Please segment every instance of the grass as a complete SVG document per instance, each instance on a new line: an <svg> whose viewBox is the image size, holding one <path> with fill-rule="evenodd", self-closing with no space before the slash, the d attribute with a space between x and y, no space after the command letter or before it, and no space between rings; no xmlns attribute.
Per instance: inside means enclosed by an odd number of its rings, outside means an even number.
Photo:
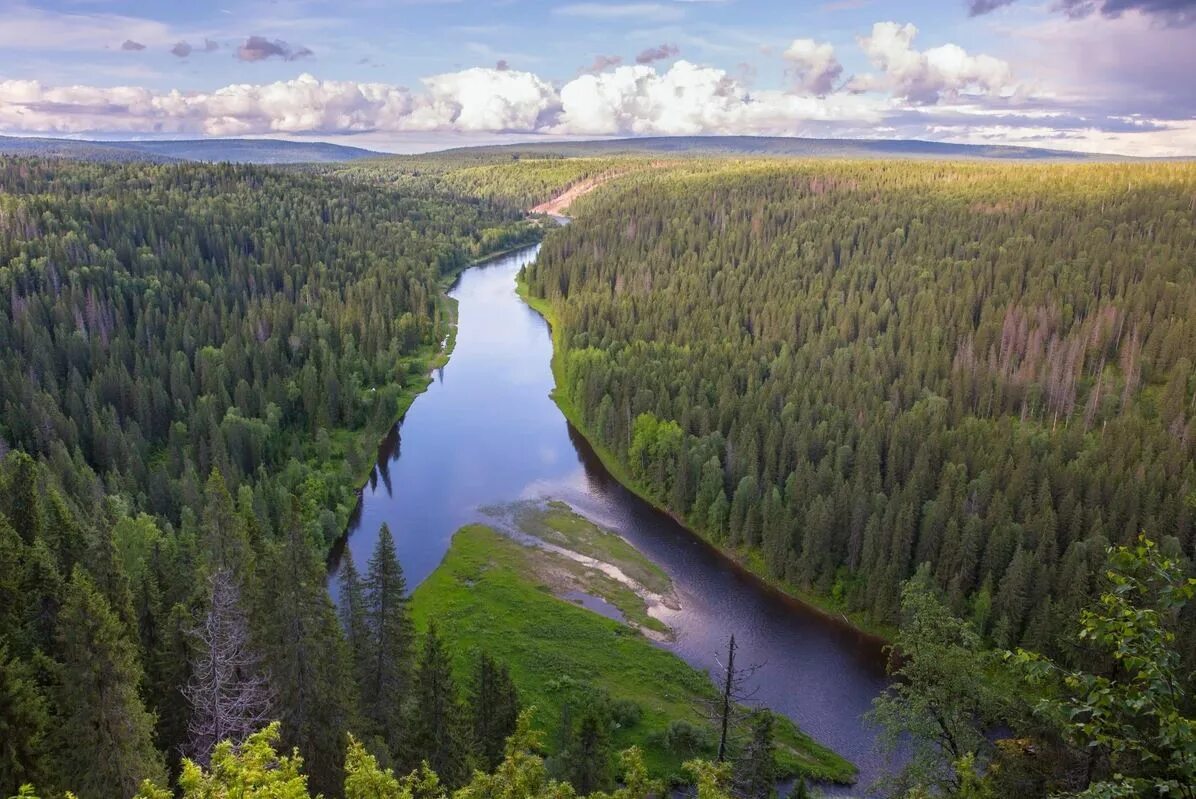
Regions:
<svg viewBox="0 0 1196 799"><path fill-rule="evenodd" d="M553 500L543 507L532 504L525 504L516 509L516 519L519 529L542 540L618 567L627 576L655 594L665 595L671 592L672 582L664 571L620 536L604 529L577 513L566 503Z"/></svg>
<svg viewBox="0 0 1196 799"><path fill-rule="evenodd" d="M536 706L536 725L548 731L554 730L567 697L581 684L604 691L614 700L631 700L643 713L636 723L617 729L613 739L617 749L640 745L651 773L672 780L680 779L682 763L694 754L673 752L665 745L664 734L671 721L683 720L712 730L701 708L717 694L708 676L651 642L633 628L553 596L551 574L576 562L544 549L522 545L484 525L470 525L457 532L441 565L413 592L412 609L417 626L424 630L432 619L452 648L459 677L464 680L478 651L484 650L508 665L526 706ZM787 774L803 773L813 779L850 783L856 772L850 763L800 732L789 720L778 717L778 763Z"/></svg>
<svg viewBox="0 0 1196 799"><path fill-rule="evenodd" d="M640 482L634 478L629 469L614 453L593 435L580 410L560 387L565 384L561 372L561 348L559 328L550 301L532 295L521 275L517 281L517 292L521 299L544 318L552 331L553 353L551 365L556 385L551 395L555 403L574 428L584 437L612 477L647 503L671 516L693 534L713 545L720 551L767 584L789 595L831 618L845 623L859 631L890 642L897 631L891 626L877 623L862 612L851 611L830 597L810 592L774 577L769 573L759 552L745 548L731 548L714 541L707 535L692 527L680 516L656 500Z"/></svg>

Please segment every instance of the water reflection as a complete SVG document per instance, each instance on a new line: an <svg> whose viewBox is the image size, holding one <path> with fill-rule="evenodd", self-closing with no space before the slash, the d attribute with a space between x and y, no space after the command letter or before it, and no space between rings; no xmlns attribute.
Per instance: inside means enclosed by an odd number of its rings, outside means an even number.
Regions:
<svg viewBox="0 0 1196 799"><path fill-rule="evenodd" d="M487 520L478 508L523 499L558 498L627 538L673 577L682 608L664 617L677 634L669 648L697 667L710 670L733 631L745 662L765 664L757 674L759 702L794 719L804 730L857 763L863 786L883 772L883 761L874 748L875 733L860 720L885 682L881 643L765 585L660 512L635 497L608 474L584 439L569 425L552 402L551 341L547 326L514 292L515 274L539 249L529 248L465 272L451 293L458 301L459 327L452 359L380 447L378 462L352 518L346 545L360 565L368 559L381 523L390 525L410 586L420 583L440 562L453 532L465 523Z"/></svg>

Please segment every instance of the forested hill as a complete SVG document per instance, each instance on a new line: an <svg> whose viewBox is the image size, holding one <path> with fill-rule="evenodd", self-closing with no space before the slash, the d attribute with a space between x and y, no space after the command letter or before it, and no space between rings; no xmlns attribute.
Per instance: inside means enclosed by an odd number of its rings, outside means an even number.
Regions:
<svg viewBox="0 0 1196 799"><path fill-rule="evenodd" d="M55 157L102 162L134 162L163 163L183 161L277 164L341 162L379 157L379 153L360 148L321 142L304 142L269 139L216 139L99 141L50 138L0 136L0 155Z"/></svg>
<svg viewBox="0 0 1196 799"><path fill-rule="evenodd" d="M279 718L285 747L301 747L313 790L339 794L347 728L374 734L358 715L359 679L325 587L326 544L341 533L376 454L378 440L425 382L452 322L443 295L445 281L479 255L537 237L521 217L491 205L256 167L185 165L120 165L0 158L0 741L0 795L12 795L24 782L90 799L133 795L144 777L163 783L182 750L203 760L217 739L234 735L224 723L205 729L204 679L232 680L203 669L216 639L235 663L241 729ZM395 608L406 591L390 551L377 560L390 576L384 592ZM401 670L412 650L395 645L375 666ZM245 683L270 674L269 692Z"/></svg>
<svg viewBox="0 0 1196 799"><path fill-rule="evenodd" d="M561 401L577 410L588 435L628 469L640 488L710 538L737 551L770 577L878 622L895 622L900 584L925 562L953 605L994 642L1055 652L1063 628L1093 596L1107 546L1149 532L1172 554L1196 558L1196 165L1029 166L898 162L758 162L699 165L630 175L579 201L574 224L551 235L525 277L532 294L547 299L557 326Z"/></svg>
<svg viewBox="0 0 1196 799"><path fill-rule="evenodd" d="M848 139L752 136L677 136L673 137L642 137L570 142L550 142L462 148L445 151L446 156L468 156L525 154L533 157L558 156L578 157L643 156L753 156L863 158L909 158L1085 161L1090 160L1130 160L1113 156L1095 155L1074 151L1002 145L976 145L920 140L880 139Z"/></svg>

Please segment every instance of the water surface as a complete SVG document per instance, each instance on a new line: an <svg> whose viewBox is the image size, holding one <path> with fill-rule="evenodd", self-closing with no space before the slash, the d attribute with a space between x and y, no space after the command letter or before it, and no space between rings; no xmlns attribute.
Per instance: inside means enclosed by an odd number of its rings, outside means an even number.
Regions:
<svg viewBox="0 0 1196 799"><path fill-rule="evenodd" d="M668 647L697 668L714 670L732 632L740 646L739 663L762 664L755 677L756 702L791 717L801 728L858 765L861 788L881 774L885 762L874 746L875 732L860 719L885 683L880 643L773 590L611 479L585 440L568 423L548 396L554 385L550 364L552 345L547 323L515 295L515 275L539 250L533 246L464 272L450 294L458 301L459 328L452 358L386 439L344 542L361 569L369 558L381 523L389 524L411 588L424 579L441 561L454 531L466 523L489 519L479 508L520 500L551 498L563 500L598 523L621 534L665 570L674 581L681 608L662 616L677 634Z"/></svg>

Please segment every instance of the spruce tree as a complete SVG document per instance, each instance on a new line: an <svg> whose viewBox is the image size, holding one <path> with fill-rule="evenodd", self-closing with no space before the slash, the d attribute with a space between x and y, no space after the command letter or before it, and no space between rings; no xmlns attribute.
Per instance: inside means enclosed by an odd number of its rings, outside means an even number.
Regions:
<svg viewBox="0 0 1196 799"><path fill-rule="evenodd" d="M359 686L364 686L366 675L372 662L373 641L369 629L364 587L350 550L346 548L341 557L339 568L339 601L338 612L353 665L355 679Z"/></svg>
<svg viewBox="0 0 1196 799"><path fill-rule="evenodd" d="M734 763L733 778L737 795L745 799L770 799L776 795L775 787L778 775L775 754L774 729L774 720L771 713L765 709L753 713L749 720L751 729L750 738L743 751Z"/></svg>
<svg viewBox="0 0 1196 799"><path fill-rule="evenodd" d="M352 668L342 632L326 589L324 566L300 518L297 498L293 498L284 525L284 537L271 548L269 573L274 581L273 590L261 609L264 664L271 677L284 743L301 750L314 790L329 795L339 792L347 730L352 722L353 696Z"/></svg>
<svg viewBox="0 0 1196 799"><path fill-rule="evenodd" d="M487 653L483 651L479 655L474 671L470 694L470 713L473 729L473 742L486 770L495 768L503 759L506 740L516 729L520 710L517 690L505 665L500 665Z"/></svg>
<svg viewBox="0 0 1196 799"><path fill-rule="evenodd" d="M407 765L412 767L425 760L451 790L463 785L469 774L468 751L468 731L453 676L450 657L433 624L426 633L415 674L407 730L407 744L404 748L408 759Z"/></svg>
<svg viewBox="0 0 1196 799"><path fill-rule="evenodd" d="M42 784L47 775L47 737L51 724L47 702L35 682L33 671L28 664L11 655L7 648L0 644L0 796L14 795L22 784Z"/></svg>
<svg viewBox="0 0 1196 799"><path fill-rule="evenodd" d="M569 781L580 795L608 789L613 781L613 750L611 740L611 721L603 703L591 698L579 713L567 750L560 755Z"/></svg>
<svg viewBox="0 0 1196 799"><path fill-rule="evenodd" d="M369 560L364 586L364 615L371 639L365 652L368 662L361 688L363 709L375 730L394 752L397 746L402 725L402 708L410 688L413 635L403 572L396 555L394 542L387 525L382 524L374 551Z"/></svg>
<svg viewBox="0 0 1196 799"><path fill-rule="evenodd" d="M83 799L106 799L133 795L142 781L148 778L162 784L165 777L162 758L153 745L153 716L145 710L137 691L143 675L127 631L85 571L76 567L66 588L58 623L57 647L60 660L55 701L57 713L54 733L55 773L61 784Z"/></svg>

